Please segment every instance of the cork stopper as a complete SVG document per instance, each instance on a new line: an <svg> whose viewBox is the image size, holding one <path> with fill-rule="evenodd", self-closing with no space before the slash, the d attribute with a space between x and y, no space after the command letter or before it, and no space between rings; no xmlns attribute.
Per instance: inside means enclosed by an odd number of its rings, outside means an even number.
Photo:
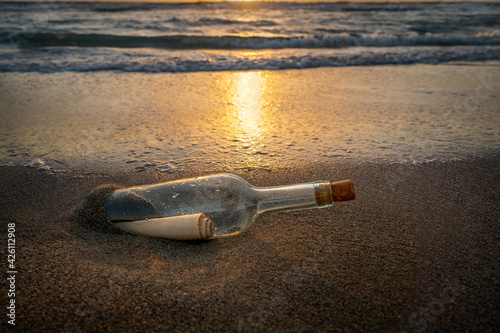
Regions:
<svg viewBox="0 0 500 333"><path fill-rule="evenodd" d="M341 180L343 181L339 181L331 183L331 187L332 191L333 199L334 202L355 200L355 194L354 185L352 181L353 180Z"/></svg>

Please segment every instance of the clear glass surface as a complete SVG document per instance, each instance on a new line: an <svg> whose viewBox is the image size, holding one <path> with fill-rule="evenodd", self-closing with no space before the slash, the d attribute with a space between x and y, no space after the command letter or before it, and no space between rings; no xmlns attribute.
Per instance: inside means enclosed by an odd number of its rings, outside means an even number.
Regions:
<svg viewBox="0 0 500 333"><path fill-rule="evenodd" d="M243 232L251 226L258 215L268 212L312 208L316 207L314 184L304 184L285 186L258 188L251 185L241 178L229 173L210 176L181 180L159 184L131 188L115 191L107 201L105 207L109 219L114 222L132 221L197 213L203 213L213 221L216 229L214 238L230 236Z"/></svg>

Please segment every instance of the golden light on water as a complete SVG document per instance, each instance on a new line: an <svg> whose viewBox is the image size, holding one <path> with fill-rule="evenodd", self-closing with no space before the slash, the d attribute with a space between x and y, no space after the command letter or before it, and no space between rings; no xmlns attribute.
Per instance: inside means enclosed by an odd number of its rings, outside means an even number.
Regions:
<svg viewBox="0 0 500 333"><path fill-rule="evenodd" d="M237 153L238 157L235 162L249 168L262 168L267 166L262 163L262 158L269 155L269 148L267 144L272 126L268 111L271 96L268 85L267 78L268 74L264 72L257 72L244 72L230 73L225 81L224 86L225 98L227 98L227 106L224 116L219 120L225 122L225 136L231 142L230 149Z"/></svg>
<svg viewBox="0 0 500 333"><path fill-rule="evenodd" d="M244 72L240 73L235 73L233 80L233 89L231 96L231 103L236 107L235 111L240 128L244 136L240 139L256 139L261 133L263 124L262 121L264 100L263 96L266 89L265 77L263 77L261 72Z"/></svg>

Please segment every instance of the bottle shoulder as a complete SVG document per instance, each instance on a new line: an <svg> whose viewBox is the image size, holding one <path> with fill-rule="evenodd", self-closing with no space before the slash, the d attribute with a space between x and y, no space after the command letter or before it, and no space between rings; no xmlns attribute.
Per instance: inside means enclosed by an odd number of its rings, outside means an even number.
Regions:
<svg viewBox="0 0 500 333"><path fill-rule="evenodd" d="M242 182L247 183L247 181L241 177L234 174L228 173L218 173L216 174L202 176L195 178L191 178L194 179L208 179L217 178L226 179L230 179Z"/></svg>
<svg viewBox="0 0 500 333"><path fill-rule="evenodd" d="M210 186L230 188L232 187L237 188L254 188L254 186L250 184L244 179L236 175L228 173L221 173L217 174L209 175L190 179L183 181L188 182L197 186ZM181 180L177 182L182 182Z"/></svg>

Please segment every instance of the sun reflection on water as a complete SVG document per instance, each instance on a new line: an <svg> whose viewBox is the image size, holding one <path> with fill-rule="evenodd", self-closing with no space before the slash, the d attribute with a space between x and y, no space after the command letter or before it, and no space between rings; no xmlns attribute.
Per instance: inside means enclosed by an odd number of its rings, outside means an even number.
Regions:
<svg viewBox="0 0 500 333"><path fill-rule="evenodd" d="M255 71L257 72L245 72L233 73L229 78L226 89L229 108L227 109L225 118L229 125L227 139L232 140L231 146L237 154L237 164L242 164L246 167L257 168L267 167L263 163L264 156L270 156L266 143L270 134L271 126L269 122L269 117L266 113L268 109L270 101L268 100L270 97L266 73Z"/></svg>
<svg viewBox="0 0 500 333"><path fill-rule="evenodd" d="M231 96L231 102L236 108L236 114L238 119L241 132L239 138L245 141L255 141L262 133L263 122L262 121L264 100L263 95L266 88L265 79L260 72L244 72L234 74L233 83L234 90Z"/></svg>

